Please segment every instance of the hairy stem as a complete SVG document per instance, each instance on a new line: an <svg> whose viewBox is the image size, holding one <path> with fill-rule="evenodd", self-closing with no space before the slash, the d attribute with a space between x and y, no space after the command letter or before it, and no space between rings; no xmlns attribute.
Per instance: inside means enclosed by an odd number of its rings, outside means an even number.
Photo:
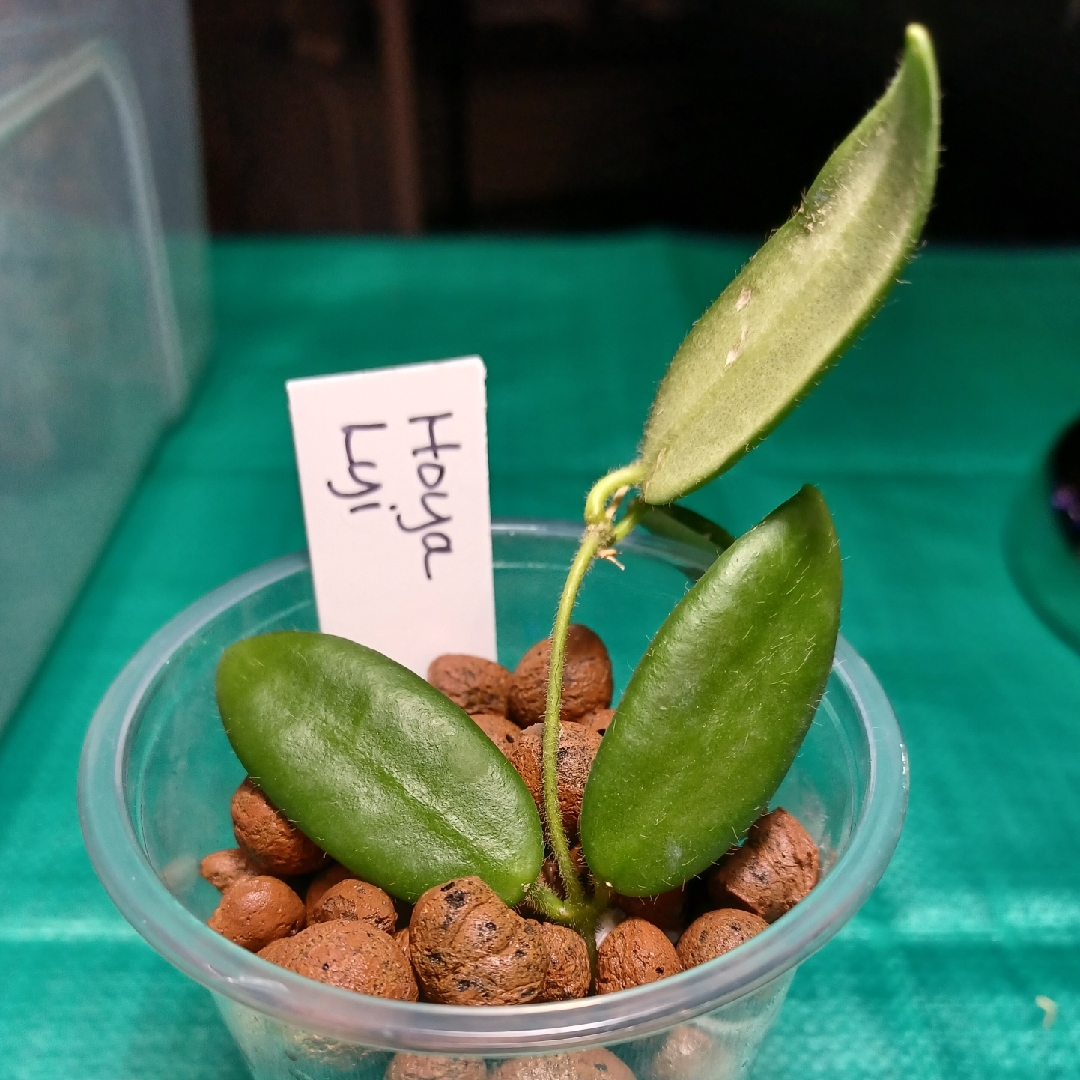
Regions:
<svg viewBox="0 0 1080 1080"><path fill-rule="evenodd" d="M538 880L526 892L525 900L532 909L552 922L571 927L584 938L589 955L591 968L595 973L596 963L595 931L598 920L609 905L612 892L606 885L598 883L591 899L574 908Z"/></svg>
<svg viewBox="0 0 1080 1080"><path fill-rule="evenodd" d="M583 891L571 858L562 820L558 797L557 762L560 727L561 696L567 632L580 585L596 553L604 544L604 538L598 529L589 528L583 537L568 574L557 611L552 636L543 741L543 774L544 806L549 840L554 852L567 901L571 908L580 908L585 902Z"/></svg>
<svg viewBox="0 0 1080 1080"><path fill-rule="evenodd" d="M543 740L543 803L549 841L554 852L565 895L565 904L570 914L590 912L593 905L586 898L572 861L559 807L557 770L562 688L567 634L580 585L594 558L607 551L633 527L637 514L631 514L616 526L613 520L619 503L626 492L642 475L642 466L636 463L606 475L593 487L586 499L585 514L587 527L570 568L559 603L552 634ZM592 927L599 912L590 915ZM599 897L606 890L598 890L595 896Z"/></svg>

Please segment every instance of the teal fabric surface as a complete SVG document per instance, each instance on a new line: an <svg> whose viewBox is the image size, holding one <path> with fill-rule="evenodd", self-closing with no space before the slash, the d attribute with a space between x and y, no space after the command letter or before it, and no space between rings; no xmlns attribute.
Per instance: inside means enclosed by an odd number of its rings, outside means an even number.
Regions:
<svg viewBox="0 0 1080 1080"><path fill-rule="evenodd" d="M911 813L896 856L879 889L845 930L802 968L754 1073L761 1080L1066 1078L1080 1073L1080 660L1043 627L1012 586L1005 569L1001 528L1020 480L1058 428L1080 408L1080 253L1013 254L927 250L869 331L816 393L761 447L691 504L738 530L749 525L807 481L820 485L833 509L845 555L844 631L879 673L911 744ZM655 383L689 325L749 254L744 245L649 234L583 241L229 242L215 248L218 354L187 419L168 437L0 746L0 1077L236 1080L246 1071L205 990L165 965L121 919L96 881L82 847L75 810L76 765L82 736L95 705L124 662L160 624L212 587L304 542L283 385L290 377L480 352L488 363L492 500L495 514L579 518L584 491L604 470L630 460ZM1036 994L1057 1002L1058 1022L1044 1030Z"/></svg>

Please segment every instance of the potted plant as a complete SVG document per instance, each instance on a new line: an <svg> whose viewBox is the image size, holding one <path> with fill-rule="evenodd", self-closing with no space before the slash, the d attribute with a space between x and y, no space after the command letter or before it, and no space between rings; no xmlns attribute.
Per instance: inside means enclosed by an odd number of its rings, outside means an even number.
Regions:
<svg viewBox="0 0 1080 1080"><path fill-rule="evenodd" d="M474 1076L478 1057L507 1058L498 1068L504 1078L611 1070L614 1062L585 1052L529 1063L536 1052L615 1044L622 1064L661 1079L740 1069L781 1000L790 969L862 901L887 862L903 810L902 748L879 690L852 654L845 665L851 724L838 721L836 750L891 764L894 775L854 812L860 827L835 843L842 855L799 909L733 952L673 978L600 998L488 1010L363 998L283 972L213 936L162 895L162 880L186 901L194 885L164 852L181 849L211 809L190 798L194 764L217 777L235 770L219 739L208 765L209 666L227 645L217 676L217 697L231 746L277 808L357 875L409 903L456 878L479 878L506 905L525 903L542 919L572 928L592 950L595 930L615 895L649 897L678 887L708 867L744 834L781 785L806 736L830 674L839 623L840 563L831 519L820 493L806 487L738 540L677 506L676 501L723 472L780 422L873 316L913 251L931 201L938 145L938 90L927 32L912 26L898 73L886 93L831 157L790 221L773 235L689 333L657 392L637 461L600 479L586 498L585 527L559 599L546 662L539 810L511 767L463 711L415 676L363 646L296 629L297 566L274 568L207 599L152 641L111 689L87 738L79 790L87 842L96 866L121 907L169 958L225 995L224 1012L258 1076L313 1075ZM691 568L699 580L668 614L628 683L590 771L579 811L584 875L563 825L558 755L567 639L576 598L592 564L626 557ZM837 781L826 767L809 785L824 808ZM838 802L856 808L860 780L852 773ZM630 534L639 524L666 539L645 542ZM555 877L540 875L547 839ZM618 574L605 587L618 607Z"/></svg>

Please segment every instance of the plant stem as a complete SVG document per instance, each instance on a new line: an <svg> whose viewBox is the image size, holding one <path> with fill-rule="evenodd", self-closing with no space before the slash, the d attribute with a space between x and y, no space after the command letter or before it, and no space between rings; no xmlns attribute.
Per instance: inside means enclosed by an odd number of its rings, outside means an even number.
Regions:
<svg viewBox="0 0 1080 1080"><path fill-rule="evenodd" d="M609 502L620 488L634 486L644 473L644 468L639 462L616 470L608 474L595 484L586 497L584 517L588 525L611 524Z"/></svg>
<svg viewBox="0 0 1080 1080"><path fill-rule="evenodd" d="M543 774L544 804L549 840L554 852L568 905L573 909L584 905L585 899L579 879L571 858L562 820L558 797L557 763L560 728L561 694L567 634L576 597L582 581L596 553L603 545L604 538L597 529L591 528L586 531L570 568L557 611L552 636L546 710L543 737Z"/></svg>
<svg viewBox="0 0 1080 1080"><path fill-rule="evenodd" d="M565 906L571 921L581 916L593 926L600 912L591 913L596 899L602 896L606 907L606 889L597 888L593 903L587 901L571 857L559 807L557 771L562 689L567 633L580 585L594 558L599 554L607 551L633 527L637 514L632 514L615 526L614 516L623 495L642 475L642 466L636 463L606 475L593 487L586 499L585 516L587 527L570 568L559 603L552 634L543 740L543 801L549 841L554 852L565 895Z"/></svg>
<svg viewBox="0 0 1080 1080"><path fill-rule="evenodd" d="M530 886L526 894L526 902L538 913L553 922L573 928L584 938L589 953L591 966L595 972L596 953L595 932L597 922L609 905L612 892L605 884L598 883L592 898L573 909L548 887L537 882Z"/></svg>

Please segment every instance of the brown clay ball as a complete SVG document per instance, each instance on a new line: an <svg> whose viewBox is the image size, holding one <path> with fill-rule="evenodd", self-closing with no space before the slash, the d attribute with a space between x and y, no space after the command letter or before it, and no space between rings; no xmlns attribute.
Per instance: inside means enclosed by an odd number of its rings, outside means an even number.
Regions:
<svg viewBox="0 0 1080 1080"><path fill-rule="evenodd" d="M588 952L585 940L571 928L551 923L541 923L542 940L547 956L547 968L540 1000L547 1002L584 998L588 993L591 982L591 973Z"/></svg>
<svg viewBox="0 0 1080 1080"><path fill-rule="evenodd" d="M250 854L238 848L234 848L215 852L206 856L200 861L200 875L212 885L222 891L230 885L245 877L258 876L265 873L264 869Z"/></svg>
<svg viewBox="0 0 1080 1080"><path fill-rule="evenodd" d="M486 1065L483 1059L471 1058L452 1058L427 1055L395 1054L388 1066L383 1080L485 1080L487 1073Z"/></svg>
<svg viewBox="0 0 1080 1080"><path fill-rule="evenodd" d="M306 977L360 993L406 1001L418 1001L418 988L407 959L391 937L367 923L350 920L339 920L313 925L292 937L273 942L258 953L261 957Z"/></svg>
<svg viewBox="0 0 1080 1080"><path fill-rule="evenodd" d="M709 896L719 906L742 908L772 922L788 911L807 895L817 883L819 872L819 852L813 840L795 817L781 807L758 819L751 828L743 846L732 850L721 861L709 879Z"/></svg>
<svg viewBox="0 0 1080 1080"><path fill-rule="evenodd" d="M313 922L328 922L341 919L365 922L377 929L391 935L395 932L397 913L391 899L385 892L370 884L354 878L349 878L341 881L329 888L315 908Z"/></svg>
<svg viewBox="0 0 1080 1080"><path fill-rule="evenodd" d="M503 715L491 714L474 714L472 718L477 724L509 759L521 735L521 729Z"/></svg>
<svg viewBox="0 0 1080 1080"><path fill-rule="evenodd" d="M225 889L219 905L208 921L207 925L233 942L253 952L257 952L276 940L294 935L303 928L305 921L304 905L297 894L285 883L276 878L268 876L243 877Z"/></svg>
<svg viewBox="0 0 1080 1080"><path fill-rule="evenodd" d="M616 711L611 708L604 708L591 711L581 718L582 725L599 735L603 736L610 725Z"/></svg>
<svg viewBox="0 0 1080 1080"><path fill-rule="evenodd" d="M305 895L305 904L309 923L319 921L314 917L315 913L327 891L341 881L357 878L354 873L341 864L335 862L311 880Z"/></svg>
<svg viewBox="0 0 1080 1080"><path fill-rule="evenodd" d="M728 1045L692 1023L679 1026L668 1033L649 1064L646 1074L650 1080L684 1080L688 1078L707 1077L711 1080L723 1080L741 1075L738 1057Z"/></svg>
<svg viewBox="0 0 1080 1080"><path fill-rule="evenodd" d="M511 673L499 664L483 658L468 655L446 654L435 659L429 667L427 681L441 691L469 714L506 714Z"/></svg>
<svg viewBox="0 0 1080 1080"><path fill-rule="evenodd" d="M606 648L596 634L583 625L571 624L567 635L560 714L563 721L576 721L596 709L605 709L610 705L613 688L612 666ZM547 685L551 644L548 638L530 647L517 667L511 678L507 716L520 726L525 727L543 720L546 707Z"/></svg>
<svg viewBox="0 0 1080 1080"><path fill-rule="evenodd" d="M253 854L269 873L285 876L305 874L322 868L328 860L326 854L273 806L262 791L249 777L240 786L232 798L231 811L235 836L241 847Z"/></svg>
<svg viewBox="0 0 1080 1080"><path fill-rule="evenodd" d="M677 954L684 968L697 966L730 951L768 927L768 923L753 913L735 909L718 909L704 914L694 921L680 937L677 948Z"/></svg>
<svg viewBox="0 0 1080 1080"><path fill-rule="evenodd" d="M408 926L394 933L393 938L395 942L402 950L406 957L410 957L410 931Z"/></svg>
<svg viewBox="0 0 1080 1080"><path fill-rule="evenodd" d="M539 1000L546 974L546 955L539 923L525 919L506 906L484 882L472 876L451 881L426 891L415 904L410 924L410 955L415 973L429 1002L464 1005L530 1004Z"/></svg>
<svg viewBox="0 0 1080 1080"><path fill-rule="evenodd" d="M491 1080L635 1080L634 1075L627 1065L607 1049L595 1049L566 1054L557 1054L526 1058L515 1058L502 1061L493 1071Z"/></svg>
<svg viewBox="0 0 1080 1080"><path fill-rule="evenodd" d="M564 828L569 836L576 836L580 817L582 799L586 782L602 737L574 722L563 722L560 726L559 745L557 758L558 795ZM517 745L510 760L524 780L539 808L543 810L543 777L542 760L544 724L536 724L521 732Z"/></svg>
<svg viewBox="0 0 1080 1080"><path fill-rule="evenodd" d="M686 904L686 890L684 887L651 897L628 897L616 894L611 903L626 913L627 917L643 919L666 931L681 931L685 925L684 913Z"/></svg>
<svg viewBox="0 0 1080 1080"><path fill-rule="evenodd" d="M598 994L606 994L650 983L682 971L683 967L674 947L662 930L643 919L627 919L614 928L604 939L598 949L597 960L596 990Z"/></svg>

